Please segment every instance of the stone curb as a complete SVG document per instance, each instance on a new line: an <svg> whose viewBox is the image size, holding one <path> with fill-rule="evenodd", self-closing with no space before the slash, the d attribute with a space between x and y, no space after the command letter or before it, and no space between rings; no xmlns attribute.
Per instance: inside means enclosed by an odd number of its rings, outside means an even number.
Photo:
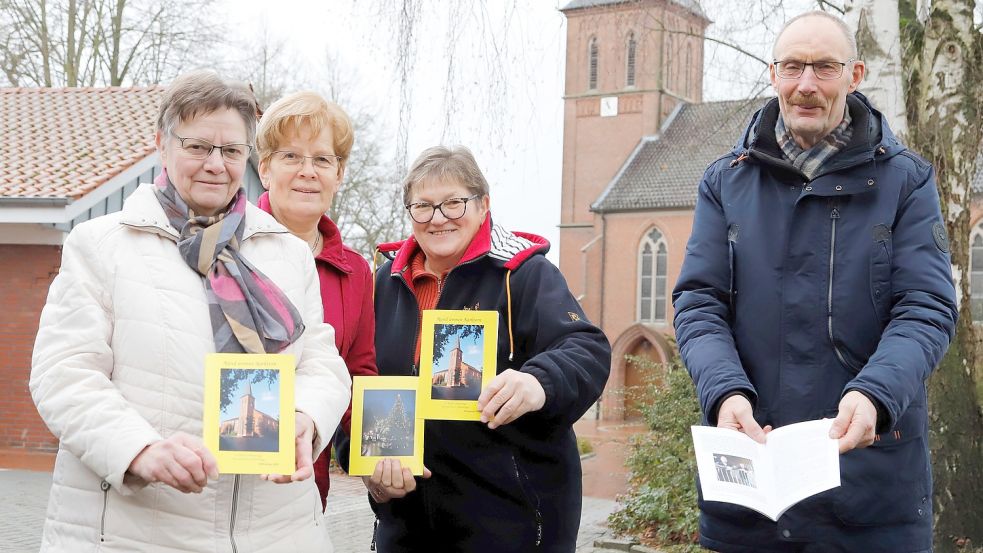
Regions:
<svg viewBox="0 0 983 553"><path fill-rule="evenodd" d="M633 553L664 553L660 550L642 545L631 539L598 539L594 543L596 553L619 551Z"/></svg>

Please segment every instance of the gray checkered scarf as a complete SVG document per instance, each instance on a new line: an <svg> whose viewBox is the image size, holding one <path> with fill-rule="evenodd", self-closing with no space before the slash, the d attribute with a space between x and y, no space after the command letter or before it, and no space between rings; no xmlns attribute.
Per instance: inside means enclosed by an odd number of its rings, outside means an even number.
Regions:
<svg viewBox="0 0 983 553"><path fill-rule="evenodd" d="M802 149L795 141L791 134L787 129L782 114L776 120L775 132L778 144L786 158L810 180L818 173L823 164L848 144L852 136L851 119L848 106L844 111L844 117L840 124L808 150Z"/></svg>

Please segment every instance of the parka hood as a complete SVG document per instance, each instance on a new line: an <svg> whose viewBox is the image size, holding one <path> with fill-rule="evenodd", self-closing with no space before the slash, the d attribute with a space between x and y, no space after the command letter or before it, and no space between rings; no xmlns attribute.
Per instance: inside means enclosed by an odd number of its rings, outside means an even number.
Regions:
<svg viewBox="0 0 983 553"><path fill-rule="evenodd" d="M847 104L853 121L854 133L850 142L837 156L841 159L846 158L867 159L876 151L886 158L892 157L906 149L895 136L882 113L872 106L867 98L861 92L855 91L847 95ZM755 152L782 157L773 131L779 114L779 98L773 98L754 114L750 123L733 149L732 154L742 158L750 152Z"/></svg>

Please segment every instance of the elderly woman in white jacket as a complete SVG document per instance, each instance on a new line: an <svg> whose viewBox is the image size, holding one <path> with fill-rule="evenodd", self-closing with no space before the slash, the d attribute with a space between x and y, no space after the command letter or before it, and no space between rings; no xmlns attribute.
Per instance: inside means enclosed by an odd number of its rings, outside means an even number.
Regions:
<svg viewBox="0 0 983 553"><path fill-rule="evenodd" d="M210 72L194 72L178 78L164 93L155 140L166 172L153 184L142 185L127 200L122 211L80 224L66 239L60 273L52 283L37 335L30 386L40 414L60 441L42 542L42 552L126 551L199 552L331 551L312 474L312 461L329 442L349 401L350 377L336 350L332 328L324 323L319 285L310 250L270 216L248 203L240 186L255 134L255 104L249 91ZM296 472L290 475L219 475L215 459L202 442L203 382L205 354L213 352L292 353L296 359Z"/></svg>

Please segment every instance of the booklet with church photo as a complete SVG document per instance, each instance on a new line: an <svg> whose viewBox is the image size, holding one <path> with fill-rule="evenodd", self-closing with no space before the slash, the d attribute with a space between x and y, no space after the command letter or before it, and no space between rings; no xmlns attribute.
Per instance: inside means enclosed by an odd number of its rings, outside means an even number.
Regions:
<svg viewBox="0 0 983 553"><path fill-rule="evenodd" d="M498 337L498 312L473 310L424 310L422 317L420 372L420 393L423 418L431 419L479 421L480 417L477 401L481 391L496 375L496 353Z"/></svg>
<svg viewBox="0 0 983 553"><path fill-rule="evenodd" d="M378 461L388 458L398 459L403 467L409 467L414 475L423 475L423 420L419 418L418 405L419 377L405 376L356 376L353 380L350 458L348 474L363 476L372 475Z"/></svg>
<svg viewBox="0 0 983 553"><path fill-rule="evenodd" d="M692 431L700 481L704 500L727 502L744 506L757 511L775 521L789 508L803 499L840 485L838 441L827 436L833 419L822 419L788 425L772 431L767 435L766 444L760 444L744 434L730 429L700 426L693 426Z"/></svg>
<svg viewBox="0 0 983 553"><path fill-rule="evenodd" d="M203 423L203 441L215 456L221 473L242 474L276 474L287 475L295 473L294 356L285 354L214 354L206 355L205 373Z"/></svg>

